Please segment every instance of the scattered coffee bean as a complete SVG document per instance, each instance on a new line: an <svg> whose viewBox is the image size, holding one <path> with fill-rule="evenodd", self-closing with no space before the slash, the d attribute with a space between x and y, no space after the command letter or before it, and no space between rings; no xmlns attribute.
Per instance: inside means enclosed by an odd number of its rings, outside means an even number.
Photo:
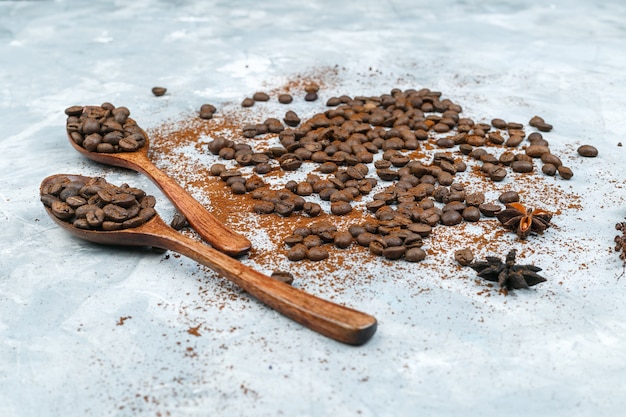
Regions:
<svg viewBox="0 0 626 417"><path fill-rule="evenodd" d="M292 284L294 280L294 276L290 273L285 271L274 271L270 276L270 277L286 284L290 285Z"/></svg>
<svg viewBox="0 0 626 417"><path fill-rule="evenodd" d="M340 216L350 213L352 211L352 207L350 203L346 201L337 201L332 203L331 202L331 207L330 209L333 214Z"/></svg>
<svg viewBox="0 0 626 417"><path fill-rule="evenodd" d="M528 146L525 151L526 155L527 155L533 158L539 158L544 154L546 154L550 152L549 148L546 146L535 144Z"/></svg>
<svg viewBox="0 0 626 417"><path fill-rule="evenodd" d="M163 96L166 93L167 89L163 87L153 87L151 91L152 91L153 95L159 97L159 96Z"/></svg>
<svg viewBox="0 0 626 417"><path fill-rule="evenodd" d="M211 119L216 111L217 110L215 106L211 104L203 104L200 109L199 113L199 117L202 119L207 119L205 120Z"/></svg>
<svg viewBox="0 0 626 417"><path fill-rule="evenodd" d="M187 220L185 216L177 212L176 212L173 217L170 223L171 227L176 230L180 230L188 226L188 224Z"/></svg>
<svg viewBox="0 0 626 417"><path fill-rule="evenodd" d="M255 101L264 102L269 101L270 98L269 95L263 92L257 92L253 94L252 99Z"/></svg>
<svg viewBox="0 0 626 417"><path fill-rule="evenodd" d="M501 203L506 204L512 203L515 202L519 202L520 200L519 194L515 191L507 191L500 194L500 195L498 199Z"/></svg>
<svg viewBox="0 0 626 417"><path fill-rule="evenodd" d="M482 214L487 217L493 217L502 210L502 207L498 205L490 203L483 203L478 206L479 209Z"/></svg>
<svg viewBox="0 0 626 417"><path fill-rule="evenodd" d="M481 214L480 210L475 206L469 206L464 209L461 214L463 219L464 220L468 222L476 222L480 220Z"/></svg>
<svg viewBox="0 0 626 417"><path fill-rule="evenodd" d="M316 92L309 92L305 95L304 99L309 102L312 101L316 101L318 98L318 96Z"/></svg>
<svg viewBox="0 0 626 417"><path fill-rule="evenodd" d="M306 254L306 258L312 261L320 261L328 258L329 257L329 253L325 248L318 246L311 248L307 250Z"/></svg>
<svg viewBox="0 0 626 417"><path fill-rule="evenodd" d="M542 166L542 171L545 175L552 176L556 175L557 170L557 166L554 165L550 163L547 163Z"/></svg>
<svg viewBox="0 0 626 417"><path fill-rule="evenodd" d="M405 252L404 259L409 262L418 262L423 261L426 257L426 252L422 249L418 247L414 247L409 249Z"/></svg>
<svg viewBox="0 0 626 417"><path fill-rule="evenodd" d="M511 163L511 168L514 172L521 173L528 173L533 171L534 167L532 162L523 160L518 160Z"/></svg>
<svg viewBox="0 0 626 417"><path fill-rule="evenodd" d="M567 180L573 177L573 171L568 167L566 167L562 165L561 164L558 168L557 166L557 171L562 178Z"/></svg>
<svg viewBox="0 0 626 417"><path fill-rule="evenodd" d="M596 157L598 154L598 149L591 145L581 145L577 150L577 151L581 156L586 157Z"/></svg>
<svg viewBox="0 0 626 417"><path fill-rule="evenodd" d="M241 106L245 108L251 107L255 104L255 100L252 98L246 98L242 101Z"/></svg>
<svg viewBox="0 0 626 417"><path fill-rule="evenodd" d="M293 97L289 94L280 94L278 97L278 101L282 104L289 104L293 101Z"/></svg>

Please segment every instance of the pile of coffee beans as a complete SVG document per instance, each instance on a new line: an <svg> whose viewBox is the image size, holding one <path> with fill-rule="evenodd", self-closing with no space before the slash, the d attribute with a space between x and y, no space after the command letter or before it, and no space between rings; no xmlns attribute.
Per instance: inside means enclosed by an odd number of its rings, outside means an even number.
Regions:
<svg viewBox="0 0 626 417"><path fill-rule="evenodd" d="M107 231L138 227L152 218L156 213L154 208L156 201L154 197L137 188L130 187L126 184L118 186L109 183L101 177L92 178L59 176L48 182L42 186L40 199L43 203L57 218L67 222L80 229L99 230Z"/></svg>
<svg viewBox="0 0 626 417"><path fill-rule="evenodd" d="M425 89L394 90L379 96L341 96L328 99L327 110L302 121L294 111L288 111L283 120L268 118L263 123L243 125L241 142L218 137L208 144L209 151L225 161L234 161L236 168L220 162L211 166L211 173L225 181L235 194L251 193L255 201L252 210L257 213L285 216L300 213L313 217L321 214L323 208L312 197L330 202L330 214L342 216L352 213L352 203L369 196L365 206L372 216L365 224L354 224L347 230L334 230L326 223L322 237L317 231L297 229L285 242L290 260L321 260L329 256L324 244L344 249L354 242L387 259L423 260L425 256L421 246L433 227L440 225L453 226L463 222L475 222L484 217L494 217L504 206L495 202L486 202L484 194L466 192L464 185L455 181L456 174L467 170L467 162L475 160L480 174L494 182L503 181L510 173L529 174L535 173L537 161L541 161L543 174L569 179L573 174L550 149L541 132L549 132L553 127L537 115L527 123L537 130L527 136L522 123L495 118L487 123L460 116L463 108L438 92ZM307 171L306 181L287 181L282 189L272 191L261 176L272 172L300 170L303 165L315 167ZM268 134L278 135L280 146L255 151L245 140ZM516 191L502 194L499 203L506 204L520 200ZM313 85L307 93L317 95L319 87ZM245 166L252 166L252 174L244 174ZM255 94L253 101L270 98ZM374 188L379 189L382 182L382 190L370 195Z"/></svg>
<svg viewBox="0 0 626 417"><path fill-rule="evenodd" d="M147 137L145 133L130 116L130 111L125 107L116 107L110 103L104 103L99 106L72 106L64 110L67 116L66 129L72 140L78 145L91 152L109 153L128 152L134 152L144 146L147 141Z"/></svg>

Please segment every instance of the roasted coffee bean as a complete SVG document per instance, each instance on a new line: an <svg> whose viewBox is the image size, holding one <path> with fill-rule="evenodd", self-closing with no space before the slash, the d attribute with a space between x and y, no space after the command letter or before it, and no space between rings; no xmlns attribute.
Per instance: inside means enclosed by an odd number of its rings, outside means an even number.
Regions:
<svg viewBox="0 0 626 417"><path fill-rule="evenodd" d="M465 200L467 205L472 206L479 206L479 205L484 203L485 199L485 195L482 193L470 193L472 194L467 194Z"/></svg>
<svg viewBox="0 0 626 417"><path fill-rule="evenodd" d="M533 163L529 161L519 160L518 160L511 163L511 168L514 172L521 173L525 173L532 172L534 168Z"/></svg>
<svg viewBox="0 0 626 417"><path fill-rule="evenodd" d="M234 181L230 186L232 193L238 195L245 194L247 190L244 182L238 181Z"/></svg>
<svg viewBox="0 0 626 417"><path fill-rule="evenodd" d="M296 154L291 153L283 155L280 159L280 165L283 170L288 171L294 171L302 166L302 161Z"/></svg>
<svg viewBox="0 0 626 417"><path fill-rule="evenodd" d="M387 259L394 260L399 259L403 257L407 250L406 247L402 246L391 246L384 248L381 255Z"/></svg>
<svg viewBox="0 0 626 417"><path fill-rule="evenodd" d="M322 213L322 209L320 205L316 203L312 202L305 202L302 209L305 214L311 217L315 217L320 215Z"/></svg>
<svg viewBox="0 0 626 417"><path fill-rule="evenodd" d="M275 271L269 276L272 278L276 280L284 283L288 285L292 284L294 280L294 276L290 273L285 271Z"/></svg>
<svg viewBox="0 0 626 417"><path fill-rule="evenodd" d="M300 261L306 258L308 249L307 248L304 244L297 244L290 248L287 252L287 258L292 261Z"/></svg>
<svg viewBox="0 0 626 417"><path fill-rule="evenodd" d="M541 155L541 161L546 164L551 164L555 166L556 167L562 165L561 159L552 154L548 153Z"/></svg>
<svg viewBox="0 0 626 417"><path fill-rule="evenodd" d="M269 95L264 92L257 92L253 94L252 99L256 101L265 102L269 100L270 99Z"/></svg>
<svg viewBox="0 0 626 417"><path fill-rule="evenodd" d="M306 254L306 258L312 261L321 261L326 259L329 257L329 253L325 248L318 246L311 248L307 250Z"/></svg>
<svg viewBox="0 0 626 417"><path fill-rule="evenodd" d="M104 210L100 208L96 208L96 209L88 211L86 214L85 219L90 228L96 229L100 228L102 224L105 219L105 215ZM144 222L137 224L138 226Z"/></svg>
<svg viewBox="0 0 626 417"><path fill-rule="evenodd" d="M212 119L212 118L214 114L217 110L215 106L211 104L204 104L200 107L199 116L200 118L208 120L208 119Z"/></svg>
<svg viewBox="0 0 626 417"><path fill-rule="evenodd" d="M347 214L351 212L352 211L352 207L350 203L346 201L338 201L331 203L330 209L332 213L339 216Z"/></svg>
<svg viewBox="0 0 626 417"><path fill-rule="evenodd" d="M557 171L562 178L567 180L573 177L573 171L568 167L562 165L558 167L557 166Z"/></svg>
<svg viewBox="0 0 626 417"><path fill-rule="evenodd" d="M302 242L307 248L311 248L313 247L322 245L322 241L321 237L315 234L311 234L303 238Z"/></svg>
<svg viewBox="0 0 626 417"><path fill-rule="evenodd" d="M369 247L370 243L375 240L379 238L378 237L377 235L371 232L365 231L367 232L360 233L356 238L357 243L362 246Z"/></svg>
<svg viewBox="0 0 626 417"><path fill-rule="evenodd" d="M308 196L312 194L313 192L313 187L310 183L304 182L303 183L299 183L296 188L295 193L296 194L300 196Z"/></svg>
<svg viewBox="0 0 626 417"><path fill-rule="evenodd" d="M263 175L269 173L272 169L271 165L268 163L259 163L259 164L255 166L254 171L259 174Z"/></svg>
<svg viewBox="0 0 626 417"><path fill-rule="evenodd" d="M318 94L315 92L308 92L307 94L306 92L305 98L304 96L305 101L311 102L312 101L316 101L318 98Z"/></svg>
<svg viewBox="0 0 626 417"><path fill-rule="evenodd" d="M254 105L255 101L254 99L247 97L249 98L246 98L242 101L241 106L245 108L251 107Z"/></svg>
<svg viewBox="0 0 626 417"><path fill-rule="evenodd" d="M501 181L506 177L507 173L506 169L500 166L496 166L493 170L490 171L489 176L492 181L497 182Z"/></svg>
<svg viewBox="0 0 626 417"><path fill-rule="evenodd" d="M377 256L382 256L383 252L385 248L384 245L380 239L376 238L369 243L368 248L370 253Z"/></svg>
<svg viewBox="0 0 626 417"><path fill-rule="evenodd" d="M288 110L290 111L287 111L283 119L283 120L287 126L294 127L300 124L301 120L298 116L294 111Z"/></svg>
<svg viewBox="0 0 626 417"><path fill-rule="evenodd" d="M352 244L353 240L353 235L348 231L339 231L341 232L336 232L334 236L334 245L338 248L344 249L349 247Z"/></svg>
<svg viewBox="0 0 626 417"><path fill-rule="evenodd" d="M515 191L506 191L508 192L504 192L499 196L498 200L502 203L507 204L515 202L519 202L520 200L519 194Z"/></svg>
<svg viewBox="0 0 626 417"><path fill-rule="evenodd" d="M176 212L173 217L170 223L170 227L171 227L176 230L181 230L189 225L188 224L186 217L180 213Z"/></svg>
<svg viewBox="0 0 626 417"><path fill-rule="evenodd" d="M470 222L475 222L480 220L481 214L480 210L475 206L469 206L464 209L461 214L463 219L464 220Z"/></svg>
<svg viewBox="0 0 626 417"><path fill-rule="evenodd" d="M278 101L282 104L289 104L293 101L293 97L289 94L283 93L285 94L280 94L278 97Z"/></svg>
<svg viewBox="0 0 626 417"><path fill-rule="evenodd" d="M75 211L70 205L63 201L56 200L52 202L51 207L50 206L52 212L56 217L60 219L65 220L69 219L73 217L75 213Z"/></svg>
<svg viewBox="0 0 626 417"><path fill-rule="evenodd" d="M426 252L422 249L418 247L414 247L407 250L406 251L404 255L404 259L409 262L418 262L423 261L426 257Z"/></svg>
<svg viewBox="0 0 626 417"><path fill-rule="evenodd" d="M546 146L535 144L531 144L533 145L528 146L525 151L526 155L527 155L533 158L540 158L542 155L550 152L549 148Z"/></svg>
<svg viewBox="0 0 626 417"><path fill-rule="evenodd" d="M253 212L260 214L270 214L274 212L275 206L273 202L269 201L258 201L254 203L253 208Z"/></svg>
<svg viewBox="0 0 626 417"><path fill-rule="evenodd" d="M478 206L479 209L482 214L487 217L495 217L495 215L501 211L502 211L502 207L498 205L490 203L483 203Z"/></svg>
<svg viewBox="0 0 626 417"><path fill-rule="evenodd" d="M508 147L517 147L523 140L524 139L523 136L520 136L512 135L505 141L504 145Z"/></svg>
<svg viewBox="0 0 626 417"><path fill-rule="evenodd" d="M578 154L584 157L596 157L598 154L598 149L591 145L581 145L577 150Z"/></svg>
<svg viewBox="0 0 626 417"><path fill-rule="evenodd" d="M285 199L274 202L274 212L284 217L288 217L292 214L295 209L296 204L293 199Z"/></svg>
<svg viewBox="0 0 626 417"><path fill-rule="evenodd" d="M552 176L556 175L557 170L557 166L554 165L550 163L547 163L542 166L542 171L545 175Z"/></svg>
<svg viewBox="0 0 626 417"><path fill-rule="evenodd" d="M153 95L158 97L162 96L166 93L167 89L163 87L155 87L157 86L153 87L151 91L152 91Z"/></svg>
<svg viewBox="0 0 626 417"><path fill-rule="evenodd" d="M457 211L453 210L449 210L451 211L446 211L441 215L440 219L441 223L447 226L450 226L455 225L461 223L463 219L461 214Z"/></svg>
<svg viewBox="0 0 626 417"><path fill-rule="evenodd" d="M454 255L454 259L462 266L466 266L472 263L474 258L473 252L469 249L465 248L467 249L462 249L455 251Z"/></svg>
<svg viewBox="0 0 626 417"><path fill-rule="evenodd" d="M297 244L303 244L303 239L305 238L301 235L299 235L293 234L293 235L286 237L283 241L284 244L290 247L292 247L296 245Z"/></svg>
<svg viewBox="0 0 626 417"><path fill-rule="evenodd" d="M121 222L126 220L130 217L128 211L124 208L114 204L107 204L102 208L105 218L104 220L114 221L117 222Z"/></svg>

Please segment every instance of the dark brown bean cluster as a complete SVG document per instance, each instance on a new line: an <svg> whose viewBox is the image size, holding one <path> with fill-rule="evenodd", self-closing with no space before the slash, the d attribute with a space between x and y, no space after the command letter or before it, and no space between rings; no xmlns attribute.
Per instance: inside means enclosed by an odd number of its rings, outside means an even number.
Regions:
<svg viewBox="0 0 626 417"><path fill-rule="evenodd" d="M623 234L615 236L615 251L619 253L619 257L623 262L625 269L626 267L626 222L622 222L615 225L616 230L620 231Z"/></svg>
<svg viewBox="0 0 626 417"><path fill-rule="evenodd" d="M422 260L426 254L421 248L423 240L436 225L452 226L464 222L477 222L483 217L493 217L503 209L502 205L486 201L482 193L467 193L464 186L455 182L455 175L468 169L463 156L480 163L480 172L493 181L502 181L510 171L529 174L535 170L535 160L541 160L545 174L570 178L573 174L549 149L547 142L539 132L533 132L526 138L523 124L494 118L488 123L480 123L461 116L462 108L436 91L427 89L402 91L394 88L390 93L377 96L341 96L328 99L327 110L303 121L293 111L288 111L283 119L268 118L263 123L243 125L242 136L248 138L269 134L277 134L280 145L260 152L254 151L250 145L219 138L208 143L209 151L225 160L235 160L240 167L252 165L254 174L246 177L239 169L228 168L220 162L211 166L211 174L222 177L236 194L251 192L255 200L253 210L258 213L288 216L297 211L314 217L321 213L320 205L306 199L314 195L330 203L330 213L344 216L352 211L352 203L368 194L381 183L389 183L383 190L372 195L366 206L373 218L364 225L354 225L349 231L336 231L322 239L317 233L299 230L284 243L289 247L289 259L325 259L323 252L315 242L348 248L348 236L358 244L369 248L372 253L391 259ZM282 190L270 190L259 176L275 170L290 171L300 170L304 163L316 166L302 182L288 181ZM553 127L536 115L528 124L543 132L549 131ZM438 148L430 161L425 161L420 149L427 142ZM516 192L508 192L499 197L500 203L505 204L520 200ZM319 87L313 85L306 93L317 95ZM502 150L498 157L488 151L489 147ZM336 233L344 239L338 246L335 240ZM517 150L526 139L528 143L522 151ZM255 95L253 101L267 98Z"/></svg>
<svg viewBox="0 0 626 417"><path fill-rule="evenodd" d="M110 184L100 177L79 180L61 176L48 183L42 188L40 198L44 205L49 208L56 217L67 222L80 229L99 230L107 231L138 227L152 218L156 213L154 208L156 200L141 190L127 185L117 186Z"/></svg>
<svg viewBox="0 0 626 417"><path fill-rule="evenodd" d="M129 117L130 111L125 107L116 107L109 103L104 103L100 106L72 106L65 110L67 117L66 124L67 132L75 143L89 151L105 153L130 152L136 151L145 145L147 137L144 131Z"/></svg>

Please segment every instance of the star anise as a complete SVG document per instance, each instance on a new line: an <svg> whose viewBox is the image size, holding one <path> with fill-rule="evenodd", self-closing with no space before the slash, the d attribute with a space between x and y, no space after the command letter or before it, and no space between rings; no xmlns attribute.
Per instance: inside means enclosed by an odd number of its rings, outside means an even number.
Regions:
<svg viewBox="0 0 626 417"><path fill-rule="evenodd" d="M519 265L515 264L516 250L512 249L507 255L504 262L498 257L486 257L486 261L479 261L468 265L477 272L479 277L490 281L497 282L502 288L513 289L529 288L547 280L536 273L542 269L533 265Z"/></svg>
<svg viewBox="0 0 626 417"><path fill-rule="evenodd" d="M527 238L532 232L541 233L549 227L552 216L552 213L541 209L528 209L520 203L511 203L506 205L506 209L496 214L499 221L507 228L514 231L522 239Z"/></svg>

